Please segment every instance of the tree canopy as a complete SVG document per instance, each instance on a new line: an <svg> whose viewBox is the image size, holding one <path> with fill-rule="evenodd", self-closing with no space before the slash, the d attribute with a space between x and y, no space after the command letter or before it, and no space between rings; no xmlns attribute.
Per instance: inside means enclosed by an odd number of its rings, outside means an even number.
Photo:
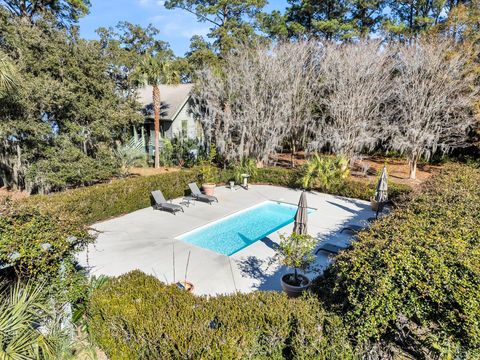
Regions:
<svg viewBox="0 0 480 360"><path fill-rule="evenodd" d="M72 23L76 23L80 18L88 14L90 6L90 0L1 0L0 4L4 4L4 7L13 15L19 17L28 19L32 23L36 21L46 14L50 14L61 24L67 25Z"/></svg>
<svg viewBox="0 0 480 360"><path fill-rule="evenodd" d="M52 31L52 21L39 19L34 26L19 19L2 13L0 24L0 49L9 55L17 70L18 87L1 99L0 116L0 175L5 185L39 191L66 187L68 185L92 182L110 177L115 171L114 161L111 151L117 141L122 139L125 127L141 119L134 101L121 95L112 73L109 57L104 53L100 42L83 40L73 33L60 29ZM69 163L84 164L84 170L76 169L69 173L65 167ZM94 169L101 169L96 173L86 176ZM56 174L54 182L49 174ZM67 171L62 177L63 168ZM61 162L54 161L62 158Z"/></svg>

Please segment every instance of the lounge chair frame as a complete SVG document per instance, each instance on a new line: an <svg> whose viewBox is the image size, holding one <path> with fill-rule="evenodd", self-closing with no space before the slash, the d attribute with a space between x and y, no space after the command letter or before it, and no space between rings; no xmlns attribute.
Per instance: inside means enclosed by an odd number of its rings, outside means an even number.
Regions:
<svg viewBox="0 0 480 360"><path fill-rule="evenodd" d="M161 210L170 212L176 215L176 212L180 212L178 211L184 212L184 208L180 205L174 204L166 200L161 190L157 190L151 192L152 197L154 201L153 208L156 210Z"/></svg>
<svg viewBox="0 0 480 360"><path fill-rule="evenodd" d="M196 183L193 182L188 184L189 188L191 192L191 195L195 200L209 203L210 205L214 202L218 202L218 201L217 197L203 194L200 190Z"/></svg>

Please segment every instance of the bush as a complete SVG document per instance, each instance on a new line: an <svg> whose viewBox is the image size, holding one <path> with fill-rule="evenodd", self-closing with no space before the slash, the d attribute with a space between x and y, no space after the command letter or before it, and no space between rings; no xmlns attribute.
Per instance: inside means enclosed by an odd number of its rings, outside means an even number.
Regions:
<svg viewBox="0 0 480 360"><path fill-rule="evenodd" d="M82 224L70 214L55 215L51 214L46 214L35 208L20 206L14 207L8 206L1 209L0 224L0 263L13 265L16 276L22 279L45 283L45 291L50 291L53 296L60 301L75 301L81 294L84 283L84 276L75 269L75 254L84 248L93 238Z"/></svg>
<svg viewBox="0 0 480 360"><path fill-rule="evenodd" d="M299 174L297 170L278 167L269 167L265 168L258 168L254 177L252 177L251 182L261 184L269 184L283 186L293 187L297 187L298 185Z"/></svg>
<svg viewBox="0 0 480 360"><path fill-rule="evenodd" d="M270 184L274 185L292 187L296 188L301 186L302 169L291 169L276 167L260 168L252 179L252 183L263 184ZM372 196L374 196L376 186L376 182L368 182L355 180L348 178L342 182L335 185L328 189L322 188L314 188L314 190L340 196L365 200L369 201ZM393 201L397 201L403 196L411 192L412 188L410 186L402 184L389 183L389 199Z"/></svg>
<svg viewBox="0 0 480 360"><path fill-rule="evenodd" d="M344 157L335 157L337 158L323 156L322 157L315 153L314 155L303 167L301 171L301 184L303 188L308 189L316 188L328 190L340 186L348 176L349 172L347 161Z"/></svg>
<svg viewBox="0 0 480 360"><path fill-rule="evenodd" d="M1 210L2 214L0 218L0 262L15 264L18 275L26 277L31 277L41 273L50 274L58 271L61 260L67 258L70 254L93 240L84 227L75 219L68 215L56 216L45 214L37 209L23 206L16 207L8 206ZM18 257L12 260L8 256L12 253L17 253ZM50 248L42 248L42 244L50 244Z"/></svg>
<svg viewBox="0 0 480 360"><path fill-rule="evenodd" d="M60 148L52 148L47 151L44 158L35 162L32 166L29 167L26 176L28 189L32 192L46 193L63 190L70 187L76 187L85 185L89 185L106 180L117 174L119 166L111 153L99 154L96 158L92 158L73 146L67 145Z"/></svg>
<svg viewBox="0 0 480 360"><path fill-rule="evenodd" d="M147 276L137 270L114 279L94 292L89 308L90 328L93 338L111 359L195 359L204 358L232 359L249 358L348 359L354 356L339 318L323 311L317 300L312 296L290 301L285 295L271 292L258 292L210 298L194 296L175 287L165 285L153 276Z"/></svg>
<svg viewBox="0 0 480 360"><path fill-rule="evenodd" d="M439 175L426 184L423 192L412 197L412 201L404 204L390 216L378 221L367 231L361 233L351 249L339 255L323 279L317 280L320 296L333 295L327 299L343 315L351 330L360 343L380 340L394 342L417 358L452 358L456 356L473 359L480 354L480 170L458 165L450 165Z"/></svg>
<svg viewBox="0 0 480 360"><path fill-rule="evenodd" d="M38 205L53 213L72 213L79 217L86 224L91 224L103 220L135 211L151 205L150 191L161 189L167 199L183 196L190 182L198 180L198 172L194 170L185 170L144 177L135 177L111 181L110 183L100 184L94 186L70 190L60 193L48 195L38 195L23 200L28 204Z"/></svg>

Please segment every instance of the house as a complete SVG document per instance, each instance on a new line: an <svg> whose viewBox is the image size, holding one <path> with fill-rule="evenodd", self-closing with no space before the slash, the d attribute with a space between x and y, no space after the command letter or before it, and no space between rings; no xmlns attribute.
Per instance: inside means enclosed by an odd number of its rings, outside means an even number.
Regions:
<svg viewBox="0 0 480 360"><path fill-rule="evenodd" d="M180 84L178 85L160 85L161 110L160 119L160 138L163 139L173 140L177 138L185 138L202 140L203 136L203 131L199 119L195 117L191 110L192 100L190 95L193 84ZM133 136L129 146L133 148L144 149L152 158L154 154L154 119L152 86L145 86L137 91L137 100L142 106L142 112L145 116L145 121L143 125L133 128ZM160 146L164 143L161 139Z"/></svg>

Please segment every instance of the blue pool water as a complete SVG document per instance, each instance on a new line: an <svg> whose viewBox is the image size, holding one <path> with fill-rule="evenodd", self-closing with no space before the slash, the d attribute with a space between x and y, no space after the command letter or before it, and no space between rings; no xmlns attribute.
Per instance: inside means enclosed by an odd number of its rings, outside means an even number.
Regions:
<svg viewBox="0 0 480 360"><path fill-rule="evenodd" d="M293 222L295 214L297 210L297 206L284 203L269 201L260 204L207 225L182 235L178 237L178 239L215 252L229 256L265 237L277 230Z"/></svg>

